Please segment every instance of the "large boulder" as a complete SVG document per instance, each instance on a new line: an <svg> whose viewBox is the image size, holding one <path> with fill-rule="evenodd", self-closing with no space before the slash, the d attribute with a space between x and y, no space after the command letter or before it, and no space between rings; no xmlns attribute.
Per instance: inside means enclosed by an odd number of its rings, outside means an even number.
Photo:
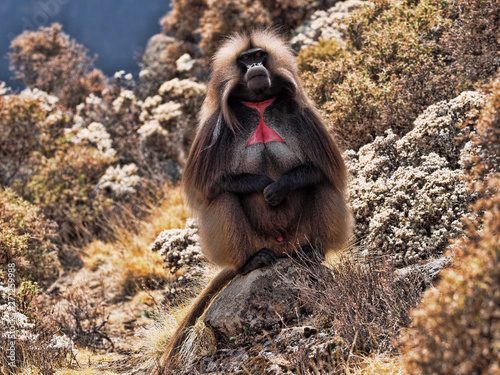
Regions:
<svg viewBox="0 0 500 375"><path fill-rule="evenodd" d="M228 339L247 332L259 332L270 329L278 325L290 323L300 315L306 315L313 311L312 306L304 304L305 298L300 298L305 288L296 288L288 281L303 279L304 271L304 266L299 264L294 258L281 258L274 266L261 268L246 275L238 275L231 282L214 300L206 312L203 321L214 330L217 338ZM317 278L311 281L309 287L314 288L315 281L331 276L327 267L318 265L315 269Z"/></svg>

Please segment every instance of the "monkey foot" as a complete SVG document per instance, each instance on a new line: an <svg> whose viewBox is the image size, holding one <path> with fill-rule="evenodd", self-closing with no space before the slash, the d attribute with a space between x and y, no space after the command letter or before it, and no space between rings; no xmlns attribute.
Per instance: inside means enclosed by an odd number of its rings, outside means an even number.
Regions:
<svg viewBox="0 0 500 375"><path fill-rule="evenodd" d="M275 252L267 248L263 248L258 252L250 257L245 264L238 272L244 275L258 268L274 264L276 261L276 257Z"/></svg>
<svg viewBox="0 0 500 375"><path fill-rule="evenodd" d="M325 260L325 256L324 253L320 249L310 246L306 245L308 246L302 246L298 253L297 254L297 258L298 256L299 260L306 264L320 264Z"/></svg>

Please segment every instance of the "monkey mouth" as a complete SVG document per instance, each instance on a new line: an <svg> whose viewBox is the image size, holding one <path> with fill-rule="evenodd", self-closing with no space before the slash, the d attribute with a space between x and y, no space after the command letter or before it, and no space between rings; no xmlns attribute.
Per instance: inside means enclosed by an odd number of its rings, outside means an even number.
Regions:
<svg viewBox="0 0 500 375"><path fill-rule="evenodd" d="M262 66L259 66L248 69L248 70L245 76L247 83L248 88L253 91L256 91L268 89L271 85L271 82L267 70Z"/></svg>
<svg viewBox="0 0 500 375"><path fill-rule="evenodd" d="M270 78L266 75L256 75L246 81L249 89L255 92L260 91L262 91L268 89L271 85Z"/></svg>

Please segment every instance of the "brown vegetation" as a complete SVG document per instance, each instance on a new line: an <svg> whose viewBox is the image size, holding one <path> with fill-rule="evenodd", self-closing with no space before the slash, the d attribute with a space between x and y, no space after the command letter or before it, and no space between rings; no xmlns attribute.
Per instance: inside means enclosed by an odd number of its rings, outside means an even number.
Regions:
<svg viewBox="0 0 500 375"><path fill-rule="evenodd" d="M43 287L50 285L58 276L61 268L58 257L57 246L61 243L57 230L57 224L47 219L40 213L40 209L19 197L10 189L0 189L0 264L14 264L16 269L15 276L16 285L20 285L24 281L36 282ZM0 273L0 283L6 286L6 270Z"/></svg>
<svg viewBox="0 0 500 375"><path fill-rule="evenodd" d="M306 17L316 10L323 9L334 4L334 1L302 0L285 0L273 1L265 0L251 1L247 0L243 1L231 0L226 1L204 0L179 0L173 2L173 10L161 20L165 33L174 37L179 40L199 44L205 57L209 58L216 50L225 36L235 31L240 31L259 27L280 26L284 32L288 33L306 19Z"/></svg>
<svg viewBox="0 0 500 375"><path fill-rule="evenodd" d="M474 219L469 221L466 236L452 245L450 251L456 258L455 267L443 273L443 279L435 289L431 289L424 297L421 307L413 312L413 324L404 337L407 369L411 372L421 371L425 373L454 374L497 374L500 370L500 349L497 345L500 341L500 267L500 172L499 168L500 154L500 77L490 85L490 101L483 113L477 128L479 135L478 142L483 148L477 159L478 163L472 170L469 177L470 187L480 193L482 198L473 205Z"/></svg>
<svg viewBox="0 0 500 375"><path fill-rule="evenodd" d="M296 322L314 326L317 332L291 327L261 334L244 331L215 356L208 353L195 366L219 366L225 372L237 349L247 357L237 364L242 372L259 372L271 365L299 373L404 373L403 363L409 373L492 374L499 372L500 249L499 242L500 77L489 86L490 100L477 126L475 114L464 116L450 100L490 79L500 66L500 0L374 0L374 6L365 8L345 22L346 44L325 40L299 53L299 61L306 86L344 146L359 151L349 153L349 163L357 163L356 195L352 205L361 218L360 237L372 245L369 252L384 256L340 260L331 265L333 277L318 280L323 287L314 292L304 286L318 275L308 268L292 287L302 290L303 300L315 305L315 314ZM303 0L253 1L175 0L172 11L162 21L165 34L153 42L147 65L150 87L141 91L117 79L108 85L85 48L63 32L60 24L22 33L12 43L11 66L16 78L30 87L19 93L0 89L0 264L16 264L17 342L16 372L52 374L62 367L75 365L72 341L97 351L113 348L130 350L138 328L152 323L151 311L165 295L179 297L173 278L181 275L202 284L199 268L190 273L190 262L182 260L184 244L163 249L174 272L169 275L160 256L148 248L163 229L183 227L188 215L178 188L164 184L165 180L176 182L192 139L207 76L205 61L228 32L257 25L282 25L285 35L316 10L331 6L334 1ZM408 249L417 261L442 253L450 236L462 227L458 222L470 199L477 197L464 237L455 241L448 252L456 257L455 268L444 272L441 284L427 293L421 306L409 317L409 311L420 299L420 279L403 279L386 260L385 246ZM447 113L436 121L460 120L461 128L442 133L431 142L408 133L428 106L444 100L433 108ZM151 340L143 370L163 352L173 327L172 316ZM0 320L0 367L6 368L8 320ZM404 335L404 356L398 356L399 332L412 318L415 323ZM8 309L5 288L0 288L0 314ZM185 298L198 288L199 284L181 285ZM431 217L423 198L439 206ZM477 149L466 138L478 131ZM465 191L463 168L468 169L469 191ZM418 207L418 223L407 212ZM376 137L385 135L362 151L358 150ZM391 195L398 184L403 187L402 195ZM411 164L424 154L426 163ZM401 196L412 204L401 208ZM401 139L410 148L395 147ZM4 269L0 270L0 282L5 282ZM455 214L440 219L451 208ZM85 368L89 357L78 364ZM359 183L361 174L369 183ZM402 175L391 173L400 167ZM429 236L412 232L416 228Z"/></svg>
<svg viewBox="0 0 500 375"><path fill-rule="evenodd" d="M0 156L2 160L0 167L0 185L10 185L16 180L21 180L24 184L29 176L33 158L33 152L38 151L44 155L50 155L56 147L53 140L61 137L64 128L70 120L69 116L59 107L57 98L37 89L24 91L19 95L0 96Z"/></svg>
<svg viewBox="0 0 500 375"><path fill-rule="evenodd" d="M410 130L412 123L424 108L439 101L455 97L463 91L472 88L476 82L486 82L500 66L499 42L494 35L500 26L498 14L498 1L460 1L451 3L435 0L401 1L376 0L373 7L368 7L352 16L347 22L347 43L345 47L334 41L322 41L319 45L306 49L299 54L299 62L305 82L313 98L330 121L333 129L346 148L357 149L391 128L396 134L403 134Z"/></svg>
<svg viewBox="0 0 500 375"><path fill-rule="evenodd" d="M38 31L25 31L13 40L11 44L13 51L9 56L11 62L10 66L15 75L14 77L24 83L29 87L34 87L55 95L61 99L62 105L73 108L91 93L97 94L101 93L104 87L104 75L93 66L93 60L87 54L87 49L62 32L62 26L54 23L51 27L42 28Z"/></svg>

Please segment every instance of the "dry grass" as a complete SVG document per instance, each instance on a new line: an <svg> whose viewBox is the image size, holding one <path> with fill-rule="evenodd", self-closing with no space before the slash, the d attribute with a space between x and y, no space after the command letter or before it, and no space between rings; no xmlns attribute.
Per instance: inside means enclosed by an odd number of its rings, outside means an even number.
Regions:
<svg viewBox="0 0 500 375"><path fill-rule="evenodd" d="M351 371L351 370L346 371L346 375L371 375L375 374L382 375L407 375L408 373L405 369L403 364L403 360L402 356L396 356L380 355L377 354L373 355L360 358L360 362L359 367Z"/></svg>
<svg viewBox="0 0 500 375"><path fill-rule="evenodd" d="M165 200L151 210L147 218L137 223L136 230L131 230L130 225L114 228L116 241L110 242L105 242L98 240L93 241L84 248L84 268L97 272L105 266L113 276L127 295L133 294L142 287L154 289L165 281L166 273L163 267L163 261L159 255L149 250L150 245L162 231L167 229L182 228L189 215L183 203L180 187L167 187Z"/></svg>

